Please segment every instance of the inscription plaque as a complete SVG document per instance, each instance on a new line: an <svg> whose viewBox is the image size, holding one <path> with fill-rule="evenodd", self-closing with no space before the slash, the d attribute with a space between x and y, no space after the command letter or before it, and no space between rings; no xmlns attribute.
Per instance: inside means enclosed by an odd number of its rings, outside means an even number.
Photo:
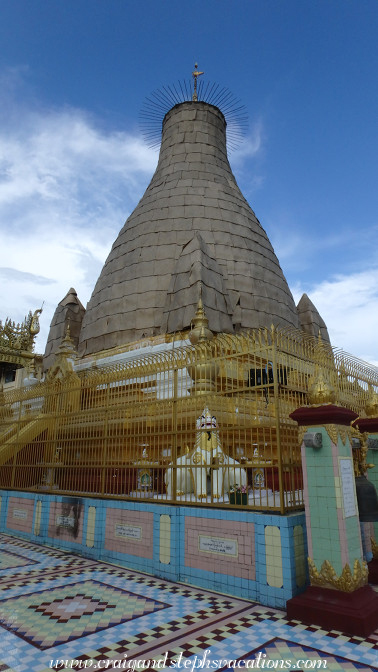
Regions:
<svg viewBox="0 0 378 672"><path fill-rule="evenodd" d="M355 482L353 464L352 458L344 458L339 460L340 469L341 485L345 518L351 517L357 515L355 495Z"/></svg>
<svg viewBox="0 0 378 672"><path fill-rule="evenodd" d="M139 526L135 526L124 524L115 524L115 536L119 538L127 538L136 540L140 540L142 537L142 528Z"/></svg>
<svg viewBox="0 0 378 672"><path fill-rule="evenodd" d="M222 538L199 535L199 552L213 553L222 555L226 555L234 557L238 557L238 544L237 540L233 539Z"/></svg>
<svg viewBox="0 0 378 672"><path fill-rule="evenodd" d="M70 516L65 516L60 515L56 516L56 525L59 527L73 528L75 524L75 520L74 517Z"/></svg>
<svg viewBox="0 0 378 672"><path fill-rule="evenodd" d="M14 509L13 512L13 518L25 520L27 519L27 512L26 510L18 509Z"/></svg>

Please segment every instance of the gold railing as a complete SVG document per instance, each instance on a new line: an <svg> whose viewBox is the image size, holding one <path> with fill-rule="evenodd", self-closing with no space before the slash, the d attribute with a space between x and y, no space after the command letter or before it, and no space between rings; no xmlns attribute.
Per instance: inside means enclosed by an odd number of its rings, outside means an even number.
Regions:
<svg viewBox="0 0 378 672"><path fill-rule="evenodd" d="M103 368L98 367L53 377L33 387L16 390L4 395L4 403L0 408L0 486L9 489L168 502L229 506L229 494L235 484L246 484L248 491L246 508L284 512L303 506L302 474L297 425L288 416L295 409L306 404L309 387L321 368L335 392L338 403L363 414L371 386L378 390L378 369L295 331L271 329L236 335L223 335L196 345L148 355ZM199 421L206 408L210 415L200 428Z"/></svg>

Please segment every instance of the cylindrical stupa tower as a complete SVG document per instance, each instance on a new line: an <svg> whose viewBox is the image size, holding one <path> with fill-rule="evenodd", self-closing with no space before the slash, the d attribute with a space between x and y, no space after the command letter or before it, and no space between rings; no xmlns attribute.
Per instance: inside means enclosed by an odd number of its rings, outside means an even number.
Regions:
<svg viewBox="0 0 378 672"><path fill-rule="evenodd" d="M287 283L268 237L240 190L230 168L226 147L226 121L221 111L209 103L193 101L177 104L164 117L160 155L155 173L142 199L121 230L104 265L88 304L80 335L79 354L83 356L159 334L179 332L189 329L200 295L212 332L231 332L269 326L299 326L297 310Z"/></svg>

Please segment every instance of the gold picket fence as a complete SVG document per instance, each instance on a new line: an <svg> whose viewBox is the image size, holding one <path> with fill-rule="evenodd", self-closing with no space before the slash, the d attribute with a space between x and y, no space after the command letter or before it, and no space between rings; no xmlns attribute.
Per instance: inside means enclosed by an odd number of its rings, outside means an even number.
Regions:
<svg viewBox="0 0 378 672"><path fill-rule="evenodd" d="M378 369L294 330L277 330L273 328L236 335L223 334L195 345L153 353L104 367L82 368L82 361L75 368L59 367L41 383L4 394L0 408L0 486L5 489L62 494L224 507L232 505L258 510L290 511L303 507L303 484L297 424L289 418L292 411L308 403L308 392L320 369L334 390L338 403L363 414L370 392L378 389ZM230 494L238 485L247 491L244 497Z"/></svg>

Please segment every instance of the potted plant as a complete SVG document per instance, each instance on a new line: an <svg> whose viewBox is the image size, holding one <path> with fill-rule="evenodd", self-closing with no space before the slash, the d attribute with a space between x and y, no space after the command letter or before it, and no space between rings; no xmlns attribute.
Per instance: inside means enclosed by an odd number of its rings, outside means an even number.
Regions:
<svg viewBox="0 0 378 672"><path fill-rule="evenodd" d="M234 484L230 486L229 493L229 504L245 505L249 504L248 503L248 487L249 486L245 485Z"/></svg>

